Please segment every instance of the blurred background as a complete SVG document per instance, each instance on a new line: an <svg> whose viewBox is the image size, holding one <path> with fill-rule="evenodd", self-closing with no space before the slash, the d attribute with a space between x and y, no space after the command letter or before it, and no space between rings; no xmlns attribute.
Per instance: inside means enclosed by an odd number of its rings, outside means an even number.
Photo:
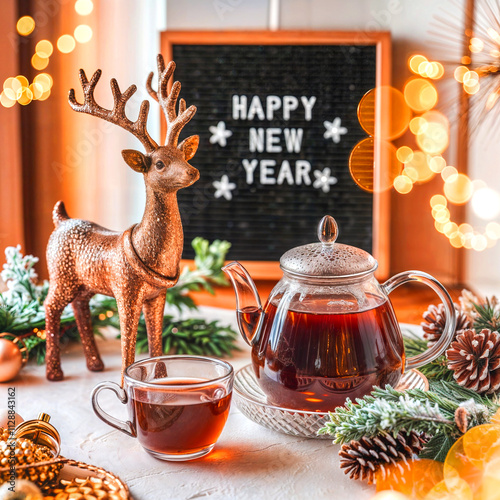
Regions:
<svg viewBox="0 0 500 500"><path fill-rule="evenodd" d="M500 282L500 224L500 177L498 173L500 149L496 102L496 83L481 83L496 73L500 52L486 51L483 41L470 32L464 37L473 13L494 46L500 30L494 20L500 19L498 2L459 0L422 0L415 2L392 0L162 0L3 0L0 9L0 82L4 82L0 110L2 146L0 150L0 248L21 243L24 252L40 256L39 274L46 277L44 251L52 227L51 212L56 200L64 200L70 216L92 220L110 229L123 230L141 218L145 199L143 179L124 164L119 150L138 147L138 141L124 131L92 117L74 113L66 102L69 88L77 88L77 97L81 96L77 69L84 68L88 75L100 67L104 73L95 98L106 107L113 106L108 80L115 76L123 89L134 82L140 88L128 106L129 116L136 116L141 100L148 96L144 86L148 73L156 67L155 57L161 48L161 32L193 30L240 30L252 38L251 30L316 30L369 32L388 31L391 37L391 85L402 93L409 80L423 75L420 62L440 62L436 73L424 75L439 95L435 108L447 118L446 147L438 153L445 163L432 169L426 178L412 177L411 164L391 190L390 231L390 274L412 268L431 273L448 285L468 284L486 293L495 292ZM472 108L469 125L465 131L459 127L465 99L478 99L485 88L489 88L487 112L480 105ZM160 138L160 118L156 105L151 107L148 129L153 137ZM418 150L409 130L393 142L398 149L407 144ZM462 57L479 52L487 58L478 69ZM195 157L191 162L203 172Z"/></svg>

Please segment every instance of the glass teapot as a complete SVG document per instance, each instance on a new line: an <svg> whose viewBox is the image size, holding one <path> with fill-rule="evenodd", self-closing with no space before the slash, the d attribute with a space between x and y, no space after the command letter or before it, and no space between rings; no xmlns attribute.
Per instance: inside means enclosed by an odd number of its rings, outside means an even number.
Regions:
<svg viewBox="0 0 500 500"><path fill-rule="evenodd" d="M453 303L446 289L434 277L419 271L409 271L398 274L381 284L373 277L378 262L368 253L358 248L336 242L338 229L335 219L327 215L321 221L318 228L319 242L297 247L286 252L279 261L284 275L272 291L265 306L262 306L255 284L245 268L239 262L231 262L223 268L233 284L236 295L238 325L243 337L252 348L252 363L258 381L270 404L298 410L327 411L344 404L347 397L352 399L369 394L374 386L396 385L404 372L428 363L442 354L452 340L456 326L456 317ZM443 334L438 342L424 353L406 359L401 331L388 295L397 287L411 281L424 283L434 290L444 304L446 322Z"/></svg>

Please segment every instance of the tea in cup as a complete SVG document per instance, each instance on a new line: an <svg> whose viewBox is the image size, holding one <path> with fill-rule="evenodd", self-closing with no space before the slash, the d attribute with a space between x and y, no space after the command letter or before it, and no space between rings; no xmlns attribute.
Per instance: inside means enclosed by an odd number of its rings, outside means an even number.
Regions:
<svg viewBox="0 0 500 500"><path fill-rule="evenodd" d="M97 416L105 422L123 432L138 439L141 445L148 453L162 460L179 461L190 460L202 457L212 451L225 425L229 412L231 400L234 374L232 366L228 363L217 359L198 356L161 356L136 362L126 369L123 388L113 382L104 382L96 386L92 393L92 406ZM127 404L130 421L122 421L106 413L98 404L98 394L105 389L113 391L123 404Z"/></svg>

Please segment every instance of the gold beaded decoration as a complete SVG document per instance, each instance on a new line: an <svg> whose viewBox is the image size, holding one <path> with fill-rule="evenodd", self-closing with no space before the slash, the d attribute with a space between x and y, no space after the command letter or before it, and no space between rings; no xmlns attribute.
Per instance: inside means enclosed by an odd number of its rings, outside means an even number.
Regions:
<svg viewBox="0 0 500 500"><path fill-rule="evenodd" d="M50 491L48 496L44 496L44 500L123 500L127 498L118 486L104 479L94 477L84 479L80 479L76 478L71 481L61 480L60 486Z"/></svg>

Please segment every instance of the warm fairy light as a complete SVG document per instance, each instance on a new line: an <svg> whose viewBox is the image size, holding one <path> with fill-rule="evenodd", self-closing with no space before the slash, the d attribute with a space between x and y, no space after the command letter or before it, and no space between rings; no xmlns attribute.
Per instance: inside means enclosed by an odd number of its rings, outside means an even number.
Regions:
<svg viewBox="0 0 500 500"><path fill-rule="evenodd" d="M114 312L112 311L107 311L106 314L107 317L110 318L114 316Z"/></svg>
<svg viewBox="0 0 500 500"><path fill-rule="evenodd" d="M433 84L427 80L420 78L415 78L407 82L404 89L404 97L406 102L410 108L417 112L423 112L431 109L436 105L438 98L437 91Z"/></svg>
<svg viewBox="0 0 500 500"><path fill-rule="evenodd" d="M405 165L404 173L410 177L413 182L425 182L429 180L434 177L435 173L429 168L428 159L427 155L421 151L415 151L411 159Z"/></svg>
<svg viewBox="0 0 500 500"><path fill-rule="evenodd" d="M70 35L67 34L60 36L58 40L57 41L57 47L60 52L65 53L69 53L73 51L76 45L75 39Z"/></svg>
<svg viewBox="0 0 500 500"><path fill-rule="evenodd" d="M408 60L409 67L413 73L418 74L420 65L424 62L428 62L427 58L425 56L421 55L414 55Z"/></svg>
<svg viewBox="0 0 500 500"><path fill-rule="evenodd" d="M90 41L93 35L93 33L91 27L87 25L83 24L78 26L77 26L74 31L74 37L78 43L86 43Z"/></svg>
<svg viewBox="0 0 500 500"><path fill-rule="evenodd" d="M437 173L441 173L444 168L446 167L446 163L445 159L441 156L440 155L436 155L431 157L428 162L429 166L429 167L433 172Z"/></svg>
<svg viewBox="0 0 500 500"><path fill-rule="evenodd" d="M468 56L462 56L461 60L460 61L462 65L467 65L471 64L471 58Z"/></svg>
<svg viewBox="0 0 500 500"><path fill-rule="evenodd" d="M92 0L78 0L75 4L75 10L79 15L84 16L89 15L93 10L93 4Z"/></svg>
<svg viewBox="0 0 500 500"><path fill-rule="evenodd" d="M473 191L472 183L468 176L460 173L456 176L446 179L443 190L445 195L448 200L455 204L463 204L467 202L471 198Z"/></svg>
<svg viewBox="0 0 500 500"><path fill-rule="evenodd" d="M413 187L413 183L411 179L407 176L405 175L399 175L394 179L393 184L395 190L401 194L405 194L409 193L412 189Z"/></svg>
<svg viewBox="0 0 500 500"><path fill-rule="evenodd" d="M41 96L36 100L42 101L47 100L51 93L51 91L50 89L43 92L42 96Z"/></svg>
<svg viewBox="0 0 500 500"><path fill-rule="evenodd" d="M106 315L104 313L100 313L98 317L100 318L98 319L102 321L106 319Z"/></svg>
<svg viewBox="0 0 500 500"><path fill-rule="evenodd" d="M12 83L12 87L16 92L18 91L20 87L28 87L29 83L28 79L23 75L19 75L15 77L15 81Z"/></svg>
<svg viewBox="0 0 500 500"><path fill-rule="evenodd" d="M19 35L26 36L30 35L34 30L35 28L35 23L34 19L30 16L22 16L17 22L16 28Z"/></svg>
<svg viewBox="0 0 500 500"><path fill-rule="evenodd" d="M444 224L445 223L449 222L450 218L450 212L447 208L443 208L438 211L437 212L434 216L435 221L439 222Z"/></svg>
<svg viewBox="0 0 500 500"><path fill-rule="evenodd" d="M410 147L406 146L401 146L403 147L398 148L397 153L396 151L397 158L401 163L405 163L409 161L413 158L413 151Z"/></svg>
<svg viewBox="0 0 500 500"><path fill-rule="evenodd" d="M441 123L427 121L428 125L425 129L425 132L417 134L416 139L418 145L424 152L432 155L435 154L439 154L445 151L449 143L449 128Z"/></svg>
<svg viewBox="0 0 500 500"><path fill-rule="evenodd" d="M33 99L33 94L29 88L27 87L22 87L21 92L18 92L18 95L17 102L22 105L26 105L30 104Z"/></svg>
<svg viewBox="0 0 500 500"><path fill-rule="evenodd" d="M39 83L42 87L44 92L50 90L53 84L53 80L49 73L41 73L37 75L36 75L34 79L34 83Z"/></svg>
<svg viewBox="0 0 500 500"><path fill-rule="evenodd" d="M488 187L484 187L475 191L471 199L471 208L475 215L484 220L491 220L497 217L500 213L500 194L496 191Z"/></svg>
<svg viewBox="0 0 500 500"><path fill-rule="evenodd" d="M500 239L500 224L496 222L490 222L486 225L485 232L486 236L492 240L496 240Z"/></svg>
<svg viewBox="0 0 500 500"><path fill-rule="evenodd" d="M469 50L474 53L478 53L482 51L484 47L484 43L481 39L473 37L470 40Z"/></svg>
<svg viewBox="0 0 500 500"><path fill-rule="evenodd" d="M32 56L31 63L34 69L38 70L42 70L44 69L48 66L49 62L49 58L47 57L42 57L37 53L36 53Z"/></svg>
<svg viewBox="0 0 500 500"><path fill-rule="evenodd" d="M8 96L5 90L1 92L0 97L0 103L3 107L8 108L9 108L15 105L17 101Z"/></svg>
<svg viewBox="0 0 500 500"><path fill-rule="evenodd" d="M435 221L434 225L436 230L441 233L445 232L443 230L444 225L448 222L446 220L443 224L443 222Z"/></svg>
<svg viewBox="0 0 500 500"><path fill-rule="evenodd" d="M409 126L411 132L415 135L424 132L426 127L427 127L427 121L423 118L419 116L411 119Z"/></svg>
<svg viewBox="0 0 500 500"><path fill-rule="evenodd" d="M458 231L458 225L454 222L450 222L452 221L446 223L443 227L443 231L446 236L450 238L453 236L455 236Z"/></svg>
<svg viewBox="0 0 500 500"><path fill-rule="evenodd" d="M465 92L471 95L473 95L477 93L479 91L480 87L480 83L478 82L473 82L469 84L469 83L463 85Z"/></svg>
<svg viewBox="0 0 500 500"><path fill-rule="evenodd" d="M449 243L455 248L461 248L463 247L464 237L460 232L457 232L456 234L449 238Z"/></svg>
<svg viewBox="0 0 500 500"><path fill-rule="evenodd" d="M33 98L34 100L38 100L43 95L44 91L42 85L38 83L34 82L29 87L30 91L32 92Z"/></svg>
<svg viewBox="0 0 500 500"><path fill-rule="evenodd" d="M433 208L439 205L441 205L444 207L448 206L447 205L447 201L446 198L442 195L433 195L430 200L430 206Z"/></svg>
<svg viewBox="0 0 500 500"><path fill-rule="evenodd" d="M463 83L463 79L465 74L469 72L469 69L465 66L459 66L455 69L454 73L454 77L458 82Z"/></svg>
<svg viewBox="0 0 500 500"><path fill-rule="evenodd" d="M446 182L455 180L458 175L458 172L456 168L452 166L447 166L442 169L441 174L442 179Z"/></svg>
<svg viewBox="0 0 500 500"><path fill-rule="evenodd" d="M41 40L36 44L35 51L40 57L44 57L47 58L51 56L53 52L53 47L52 43L48 40Z"/></svg>

